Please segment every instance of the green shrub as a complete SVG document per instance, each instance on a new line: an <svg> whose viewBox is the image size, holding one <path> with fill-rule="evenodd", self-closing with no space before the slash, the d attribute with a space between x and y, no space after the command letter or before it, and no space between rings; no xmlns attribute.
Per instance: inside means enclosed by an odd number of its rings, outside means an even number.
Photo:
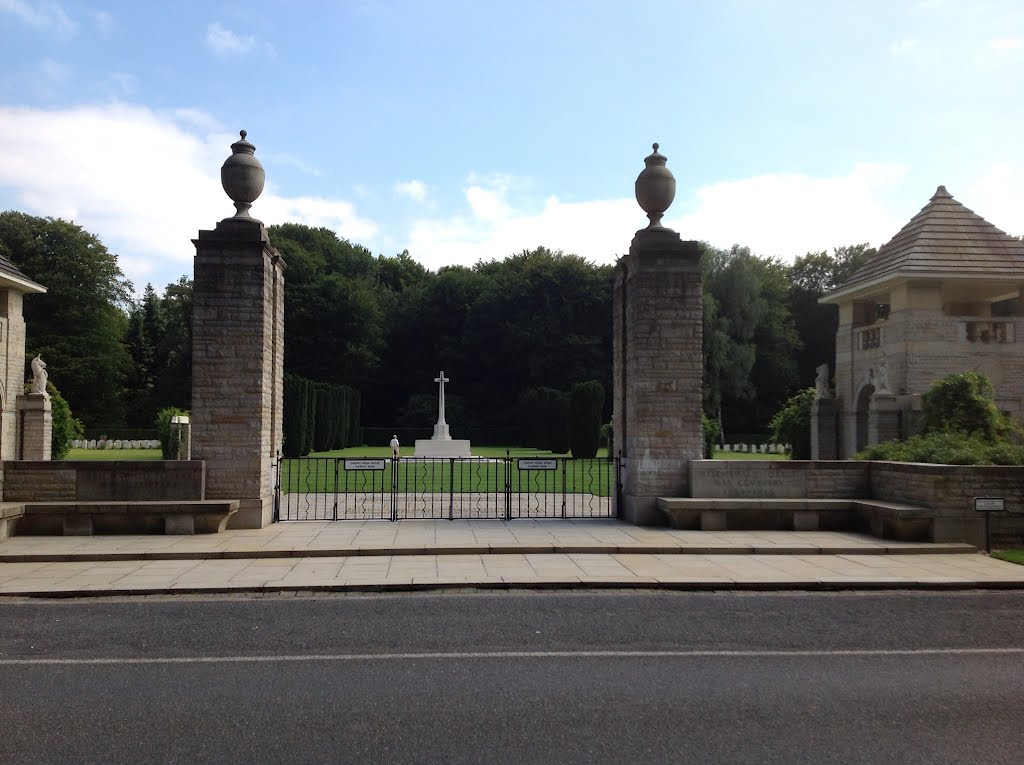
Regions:
<svg viewBox="0 0 1024 765"><path fill-rule="evenodd" d="M709 459L713 458L719 435L719 427L717 421L708 417L706 413L702 412L703 444L703 455L705 459Z"/></svg>
<svg viewBox="0 0 1024 765"><path fill-rule="evenodd" d="M944 431L915 436L903 441L889 441L871 446L854 456L855 459L960 465L1024 465L1024 445L1003 441L992 441L977 433L972 434Z"/></svg>
<svg viewBox="0 0 1024 765"><path fill-rule="evenodd" d="M815 388L807 388L790 397L783 408L776 413L769 423L773 439L778 443L787 443L791 446L790 458L795 459L810 459L811 455L811 409L815 394Z"/></svg>
<svg viewBox="0 0 1024 765"><path fill-rule="evenodd" d="M60 460L67 456L73 440L84 438L84 428L82 422L73 416L69 405L56 388L52 382L47 381L46 388L51 400L51 459Z"/></svg>
<svg viewBox="0 0 1024 765"><path fill-rule="evenodd" d="M570 446L573 457L580 458L592 458L596 456L600 440L601 423L605 392L600 382L595 379L575 384L572 389L570 399L570 426L569 430Z"/></svg>
<svg viewBox="0 0 1024 765"><path fill-rule="evenodd" d="M189 415L188 411L173 406L162 409L158 414L156 420L156 426L161 447L162 455L163 459L174 459L177 454L171 443L171 434L170 429L172 417L180 415Z"/></svg>
<svg viewBox="0 0 1024 765"><path fill-rule="evenodd" d="M945 432L977 433L991 441L1007 436L1014 429L1012 424L996 407L993 400L994 392L992 385L985 376L972 372L962 372L949 375L935 382L922 398L922 411L920 420L921 434Z"/></svg>

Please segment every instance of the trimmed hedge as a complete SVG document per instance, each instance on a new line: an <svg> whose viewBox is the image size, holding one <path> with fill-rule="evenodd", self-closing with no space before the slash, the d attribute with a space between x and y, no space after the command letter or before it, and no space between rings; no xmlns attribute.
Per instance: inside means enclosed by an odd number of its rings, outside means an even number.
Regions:
<svg viewBox="0 0 1024 765"><path fill-rule="evenodd" d="M283 453L285 457L296 457L306 455L313 451L326 451L343 448L357 444L359 436L360 393L349 386L311 381L296 375L284 374Z"/></svg>
<svg viewBox="0 0 1024 765"><path fill-rule="evenodd" d="M575 384L571 390L570 407L570 446L573 457L580 458L594 458L599 447L602 415L605 393L600 381L591 380Z"/></svg>

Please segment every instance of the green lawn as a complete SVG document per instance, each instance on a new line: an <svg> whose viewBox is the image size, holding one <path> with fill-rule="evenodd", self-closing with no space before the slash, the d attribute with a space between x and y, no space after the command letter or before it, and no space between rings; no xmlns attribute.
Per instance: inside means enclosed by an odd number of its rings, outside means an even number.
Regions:
<svg viewBox="0 0 1024 765"><path fill-rule="evenodd" d="M1024 565L1024 549L1013 549L1009 550L997 551L992 553L992 557L1021 565Z"/></svg>
<svg viewBox="0 0 1024 765"><path fill-rule="evenodd" d="M768 453L762 454L758 453L728 452L716 450L714 454L714 459L723 460L783 460L788 459L788 455L782 454L772 454Z"/></svg>
<svg viewBox="0 0 1024 765"><path fill-rule="evenodd" d="M163 457L160 449L83 449L72 448L64 459L69 460L86 460L95 461L118 460L158 460Z"/></svg>
<svg viewBox="0 0 1024 765"><path fill-rule="evenodd" d="M313 454L307 459L284 459L281 470L281 485L284 493L308 492L313 493L351 492L358 493L380 493L394 491L405 493L503 493L507 485L511 492L565 493L610 496L614 489L614 466L604 456L593 459L557 459L555 470L519 470L516 458L542 458L558 456L532 449L507 449L503 447L485 447L472 449L477 460L412 460L407 453L396 463L390 459L390 448L353 447L349 449ZM384 458L384 470L345 470L344 458ZM505 455L512 457L511 469L506 473Z"/></svg>

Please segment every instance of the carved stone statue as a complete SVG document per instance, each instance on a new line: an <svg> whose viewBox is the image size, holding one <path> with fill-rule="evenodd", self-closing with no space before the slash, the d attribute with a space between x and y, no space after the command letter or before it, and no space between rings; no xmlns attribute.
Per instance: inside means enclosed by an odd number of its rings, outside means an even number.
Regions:
<svg viewBox="0 0 1024 765"><path fill-rule="evenodd" d="M884 357L879 364L877 378L877 387L879 393L890 393L888 384L887 363Z"/></svg>
<svg viewBox="0 0 1024 765"><path fill-rule="evenodd" d="M48 395L46 389L48 374L46 370L46 363L41 359L41 355L37 355L31 362L31 367L33 375L31 394L35 394Z"/></svg>
<svg viewBox="0 0 1024 765"><path fill-rule="evenodd" d="M829 386L829 367L827 363L816 367L815 392L815 399L825 399L831 397Z"/></svg>

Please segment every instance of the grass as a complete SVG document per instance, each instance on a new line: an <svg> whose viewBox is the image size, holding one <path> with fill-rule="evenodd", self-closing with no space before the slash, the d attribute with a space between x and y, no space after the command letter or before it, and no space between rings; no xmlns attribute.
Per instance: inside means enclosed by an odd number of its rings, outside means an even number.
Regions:
<svg viewBox="0 0 1024 765"><path fill-rule="evenodd" d="M507 489L513 492L588 494L609 497L614 489L614 466L604 457L577 460L535 449L496 447L473 448L474 460L453 460L443 459L423 460L401 459L396 463L390 459L390 450L386 447L355 447L349 449L313 454L307 459L284 459L281 471L281 486L284 493L308 492L315 493L379 493L395 491L402 493L503 493ZM555 470L519 470L517 458L543 458L558 457ZM384 460L384 470L345 470L344 458L375 458ZM506 473L506 455L513 458ZM411 456L403 451L403 457Z"/></svg>
<svg viewBox="0 0 1024 765"><path fill-rule="evenodd" d="M157 460L162 459L161 449L80 449L72 448L64 460L81 460L96 461L119 460Z"/></svg>
<svg viewBox="0 0 1024 765"><path fill-rule="evenodd" d="M1021 565L1024 565L1024 549L1012 549L1010 550L997 551L992 553L992 557Z"/></svg>
<svg viewBox="0 0 1024 765"><path fill-rule="evenodd" d="M788 455L784 454L761 453L728 452L716 450L714 454L714 459L719 460L784 460L788 459Z"/></svg>

